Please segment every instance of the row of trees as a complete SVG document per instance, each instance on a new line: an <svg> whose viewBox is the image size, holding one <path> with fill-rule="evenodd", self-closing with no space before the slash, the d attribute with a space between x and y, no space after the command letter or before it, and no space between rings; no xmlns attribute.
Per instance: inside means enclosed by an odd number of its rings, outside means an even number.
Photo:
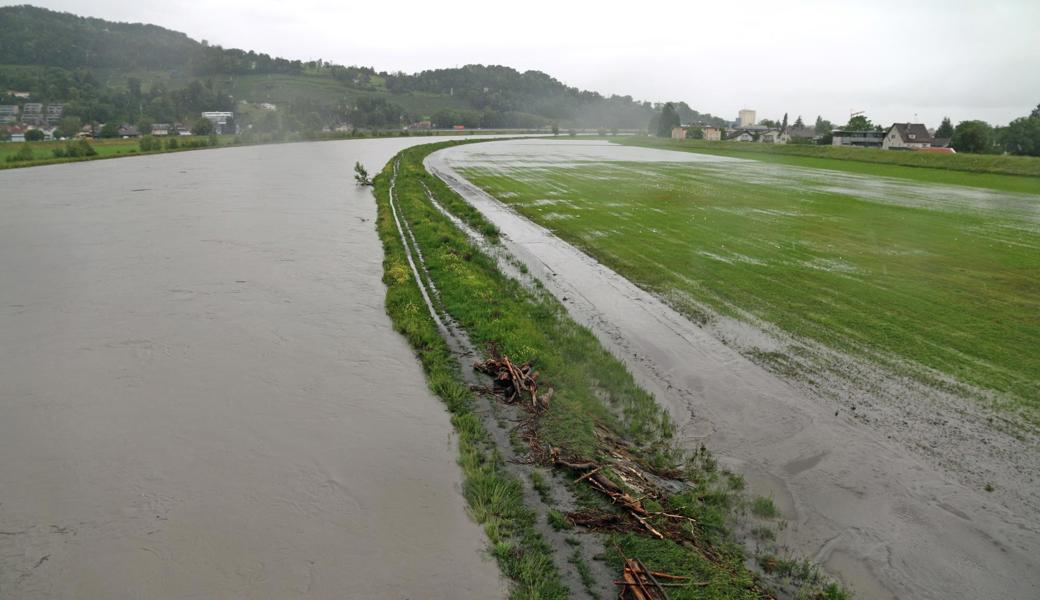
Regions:
<svg viewBox="0 0 1040 600"><path fill-rule="evenodd" d="M1006 126L996 128L981 120L966 120L954 127L949 117L944 118L939 127L935 130L934 137L951 140L950 145L959 152L976 153L1006 153L1015 155L1040 156L1040 103L1027 115L1014 120ZM661 137L669 137L673 128L679 126L680 118L673 104L668 102L651 122L650 131ZM884 131L883 126L874 124L866 115L855 115L850 118L844 129L854 131ZM815 133L822 136L820 143L829 145L833 124L818 115L815 124ZM769 127L787 129L788 121L786 113L782 121L762 120L760 124ZM795 128L805 127L799 115L794 123Z"/></svg>
<svg viewBox="0 0 1040 600"><path fill-rule="evenodd" d="M951 145L959 152L986 153L1005 153L1027 156L1040 156L1040 103L1029 115L1018 118L1003 127L993 127L984 121L974 120L961 122L953 129Z"/></svg>

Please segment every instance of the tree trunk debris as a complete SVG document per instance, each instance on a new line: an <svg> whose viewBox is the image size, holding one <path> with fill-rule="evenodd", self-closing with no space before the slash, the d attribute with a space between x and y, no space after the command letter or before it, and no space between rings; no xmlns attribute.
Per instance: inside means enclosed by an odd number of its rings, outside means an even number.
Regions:
<svg viewBox="0 0 1040 600"><path fill-rule="evenodd" d="M618 596L619 600L669 600L665 587L684 587L690 585L707 585L699 583L691 582L688 578L650 570L638 559L625 558L622 579L613 582L622 588ZM662 584L661 579L669 580Z"/></svg>
<svg viewBox="0 0 1040 600"><path fill-rule="evenodd" d="M648 510L643 503L647 498L665 506L670 495L689 486L680 471L655 468L641 459L633 445L597 424L596 433L602 443L600 454L602 462L571 459L563 456L560 449L543 443L539 435L539 418L549 407L555 391L550 385L544 393L539 394L539 374L529 361L518 365L499 352L496 345L491 343L486 360L475 362L472 368L492 378L492 387L474 387L478 391L492 394L507 403L517 405L531 416L516 427L531 449L530 459L523 461L570 470L576 477L574 484L585 482L620 511L588 509L567 513L567 517L573 524L593 531L642 532L658 539L668 539L699 553L706 559L729 570L722 557L696 535L697 522L694 518L673 512ZM625 567L620 598L640 600L667 600L664 587L675 586L675 581L687 581L683 585L708 585L689 581L685 578L650 571L637 559L625 559ZM763 598L773 598L753 583L752 588ZM654 577L672 579L673 583L661 584Z"/></svg>

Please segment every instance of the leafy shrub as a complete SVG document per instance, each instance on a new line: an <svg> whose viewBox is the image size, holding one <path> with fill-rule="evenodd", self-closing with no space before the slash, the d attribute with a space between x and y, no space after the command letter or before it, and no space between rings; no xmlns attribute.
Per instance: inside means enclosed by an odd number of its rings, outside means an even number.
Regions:
<svg viewBox="0 0 1040 600"><path fill-rule="evenodd" d="M28 142L24 142L19 149L17 153L11 155L6 158L7 162L22 162L34 160L34 154L31 146Z"/></svg>

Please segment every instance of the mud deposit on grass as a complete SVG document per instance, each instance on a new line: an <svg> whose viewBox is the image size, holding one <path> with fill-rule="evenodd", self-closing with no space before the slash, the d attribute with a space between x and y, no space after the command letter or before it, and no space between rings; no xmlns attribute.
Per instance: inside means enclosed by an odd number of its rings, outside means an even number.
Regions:
<svg viewBox="0 0 1040 600"><path fill-rule="evenodd" d="M866 598L1028 598L1040 596L1040 519L1035 503L1036 439L1016 440L997 431L987 431L969 403L929 396L930 390L905 386L918 396L887 393L872 396L871 410L882 418L863 420L832 398L769 373L723 341L726 332L697 326L665 304L466 182L451 167L515 162L516 166L612 160L690 162L717 161L720 168L737 164L743 174L759 163L705 155L611 146L602 142L495 142L445 150L430 156L426 162L502 230L504 244L565 303L575 318L590 327L624 361L640 382L671 410L691 448L703 442L728 464L746 474L755 492L773 496L790 524L781 539L799 553L814 558ZM952 446L948 449L968 456L944 465L911 443L915 436L940 440L949 430L971 441L985 437L1022 457L1001 459L1002 453ZM1003 475L1011 491L1005 496L965 484L965 464ZM903 435L890 435L884 428L889 422L915 420ZM729 329L748 339L772 339L768 332L749 333L750 324ZM919 402L932 412L928 418L904 409ZM775 177L776 165L764 165L764 176ZM1015 479L1015 459L1026 471Z"/></svg>
<svg viewBox="0 0 1040 600"><path fill-rule="evenodd" d="M374 173L396 152L424 139L392 139L233 148L5 171L0 174L0 475L0 598L386 598L503 597L506 589L485 550L486 538L465 512L452 428L440 401L428 391L416 359L385 314L381 248L374 229L375 205L369 190L355 188L350 167L359 159Z"/></svg>

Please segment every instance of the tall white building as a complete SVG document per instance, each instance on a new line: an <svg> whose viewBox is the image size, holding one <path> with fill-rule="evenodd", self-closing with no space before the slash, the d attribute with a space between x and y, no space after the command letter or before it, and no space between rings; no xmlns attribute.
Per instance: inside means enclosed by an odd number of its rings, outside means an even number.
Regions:
<svg viewBox="0 0 1040 600"><path fill-rule="evenodd" d="M756 122L756 111L749 109L741 109L739 112L739 127L746 127L753 126Z"/></svg>

